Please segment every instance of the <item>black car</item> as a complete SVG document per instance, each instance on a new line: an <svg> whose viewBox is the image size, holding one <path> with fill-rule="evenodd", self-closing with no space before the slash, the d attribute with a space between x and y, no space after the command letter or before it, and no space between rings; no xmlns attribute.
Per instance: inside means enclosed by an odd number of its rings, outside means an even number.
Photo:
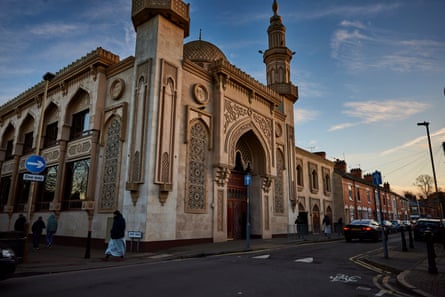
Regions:
<svg viewBox="0 0 445 297"><path fill-rule="evenodd" d="M12 276L16 269L17 263L17 259L13 250L0 241L0 280L3 280Z"/></svg>
<svg viewBox="0 0 445 297"><path fill-rule="evenodd" d="M367 239L377 241L381 240L382 236L382 231L381 227L378 222L372 219L362 219L358 220L354 220L349 224L347 224L343 229L346 242L352 241L352 239L358 239L363 240Z"/></svg>
<svg viewBox="0 0 445 297"><path fill-rule="evenodd" d="M441 233L444 228L445 228L445 224L442 220L442 225L440 219L429 219L423 218L418 220L417 221L413 228L413 232L414 240L418 241L422 241L426 239L425 236L425 231L429 228L431 231L433 235L433 241L438 242L440 242Z"/></svg>

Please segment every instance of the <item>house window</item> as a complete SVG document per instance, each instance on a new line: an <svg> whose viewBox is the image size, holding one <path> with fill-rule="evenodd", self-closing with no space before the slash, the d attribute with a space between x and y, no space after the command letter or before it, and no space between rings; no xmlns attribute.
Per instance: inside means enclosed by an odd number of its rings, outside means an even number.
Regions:
<svg viewBox="0 0 445 297"><path fill-rule="evenodd" d="M46 125L46 129L44 143L44 147L48 147L53 146L57 144L58 125L58 122L57 122Z"/></svg>
<svg viewBox="0 0 445 297"><path fill-rule="evenodd" d="M356 187L356 199L357 201L361 201L360 192L360 188L358 187Z"/></svg>
<svg viewBox="0 0 445 297"><path fill-rule="evenodd" d="M75 139L80 138L86 135L87 135L87 131L89 130L89 109L82 111L75 114L74 113L72 117L71 136L71 140Z"/></svg>
<svg viewBox="0 0 445 297"><path fill-rule="evenodd" d="M326 174L325 176L324 183L324 187L325 187L324 191L327 193L329 193L331 190L331 183L329 174Z"/></svg>
<svg viewBox="0 0 445 297"><path fill-rule="evenodd" d="M5 154L5 160L11 160L13 157L13 140L11 139L12 140L8 140L7 142Z"/></svg>
<svg viewBox="0 0 445 297"><path fill-rule="evenodd" d="M303 171L301 166L299 164L296 169L297 173L297 185L302 187L303 185Z"/></svg>
<svg viewBox="0 0 445 297"><path fill-rule="evenodd" d="M32 131L27 133L24 136L23 154L27 154L32 152L33 150L33 133Z"/></svg>
<svg viewBox="0 0 445 297"><path fill-rule="evenodd" d="M367 188L366 193L368 203L371 203L371 199L370 190L368 189Z"/></svg>
<svg viewBox="0 0 445 297"><path fill-rule="evenodd" d="M8 201L9 194L11 182L11 176L4 176L6 177L2 177L0 181L0 212L2 212Z"/></svg>
<svg viewBox="0 0 445 297"><path fill-rule="evenodd" d="M348 185L348 192L349 200L351 201L353 200L352 185Z"/></svg>
<svg viewBox="0 0 445 297"><path fill-rule="evenodd" d="M17 180L17 184L15 202L14 209L16 212L20 212L25 210L25 205L27 204L30 191L30 182L24 180L23 175L26 173L20 173Z"/></svg>
<svg viewBox="0 0 445 297"><path fill-rule="evenodd" d="M90 164L90 159L81 160L67 163L66 169L65 184L64 194L62 204L62 209L80 209L82 205L82 201L86 199L88 180L88 176Z"/></svg>
<svg viewBox="0 0 445 297"><path fill-rule="evenodd" d="M53 201L55 195L55 191L57 178L58 166L52 166L47 168L45 172L45 179L40 188L40 192L37 199L36 204L36 210L48 210L51 202Z"/></svg>
<svg viewBox="0 0 445 297"><path fill-rule="evenodd" d="M314 189L318 189L318 178L317 171L315 170L313 170L311 176L312 184L312 188Z"/></svg>

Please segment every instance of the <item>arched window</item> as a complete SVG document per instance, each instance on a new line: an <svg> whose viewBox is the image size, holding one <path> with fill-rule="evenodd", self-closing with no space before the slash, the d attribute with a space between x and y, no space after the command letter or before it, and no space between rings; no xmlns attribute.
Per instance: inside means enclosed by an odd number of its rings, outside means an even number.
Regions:
<svg viewBox="0 0 445 297"><path fill-rule="evenodd" d="M304 185L303 182L303 171L301 166L299 165L298 164L296 169L297 177L297 185L302 187Z"/></svg>
<svg viewBox="0 0 445 297"><path fill-rule="evenodd" d="M312 189L316 190L316 189L320 188L318 186L318 175L316 170L313 170L311 174L312 185Z"/></svg>

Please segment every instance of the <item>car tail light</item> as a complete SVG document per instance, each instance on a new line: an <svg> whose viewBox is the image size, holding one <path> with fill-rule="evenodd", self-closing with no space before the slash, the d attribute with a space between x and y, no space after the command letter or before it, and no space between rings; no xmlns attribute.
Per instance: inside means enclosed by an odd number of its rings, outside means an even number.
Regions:
<svg viewBox="0 0 445 297"><path fill-rule="evenodd" d="M370 227L364 227L363 226L362 231L370 231L373 229Z"/></svg>
<svg viewBox="0 0 445 297"><path fill-rule="evenodd" d="M346 231L350 230L350 228L348 227L344 227L343 230Z"/></svg>

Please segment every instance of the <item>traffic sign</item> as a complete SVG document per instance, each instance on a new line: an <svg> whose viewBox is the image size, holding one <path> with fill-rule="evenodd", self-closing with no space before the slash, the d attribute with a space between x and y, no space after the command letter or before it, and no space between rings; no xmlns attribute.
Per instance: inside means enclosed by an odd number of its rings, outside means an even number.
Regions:
<svg viewBox="0 0 445 297"><path fill-rule="evenodd" d="M246 174L244 177L244 185L246 186L250 186L251 184L251 176L250 174Z"/></svg>
<svg viewBox="0 0 445 297"><path fill-rule="evenodd" d="M23 180L32 181L43 182L44 180L44 175L30 174L24 174L23 176Z"/></svg>
<svg viewBox="0 0 445 297"><path fill-rule="evenodd" d="M38 155L32 155L26 159L25 164L26 169L32 173L39 173L45 170L46 166L46 162L44 158Z"/></svg>
<svg viewBox="0 0 445 297"><path fill-rule="evenodd" d="M382 184L382 180L381 173L379 171L375 171L372 175L373 183L373 185L378 185Z"/></svg>

